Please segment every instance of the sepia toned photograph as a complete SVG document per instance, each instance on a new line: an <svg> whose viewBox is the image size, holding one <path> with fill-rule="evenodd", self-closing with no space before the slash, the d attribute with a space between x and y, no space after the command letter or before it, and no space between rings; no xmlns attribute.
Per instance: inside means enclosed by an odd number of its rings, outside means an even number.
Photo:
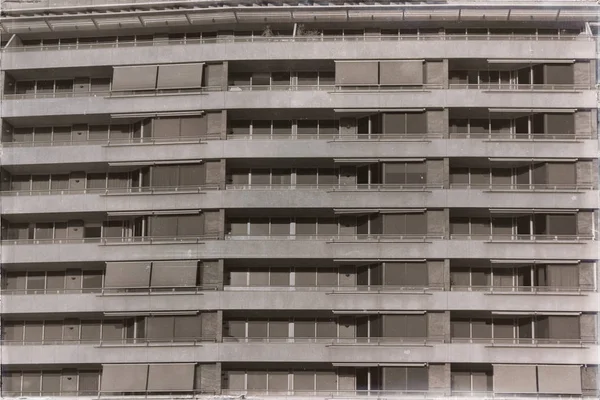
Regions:
<svg viewBox="0 0 600 400"><path fill-rule="evenodd" d="M600 398L599 175L598 109L600 4L594 0L0 0L0 400L594 400Z"/></svg>

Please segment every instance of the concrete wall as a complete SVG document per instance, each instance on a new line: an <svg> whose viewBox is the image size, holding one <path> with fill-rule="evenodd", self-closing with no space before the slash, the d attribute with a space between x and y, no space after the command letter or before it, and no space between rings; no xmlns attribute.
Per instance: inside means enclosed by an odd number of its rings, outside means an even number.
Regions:
<svg viewBox="0 0 600 400"><path fill-rule="evenodd" d="M583 61L579 60L573 64L574 82L577 85L583 85L589 87L595 86L595 64L587 60Z"/></svg>
<svg viewBox="0 0 600 400"><path fill-rule="evenodd" d="M206 184L214 185L218 185L219 188L223 189L225 184L225 160L209 160L205 162L206 174Z"/></svg>
<svg viewBox="0 0 600 400"><path fill-rule="evenodd" d="M427 111L427 129L428 133L439 133L443 134L443 138L447 136L448 128L448 109L431 109Z"/></svg>
<svg viewBox="0 0 600 400"><path fill-rule="evenodd" d="M598 384L598 365L590 365L588 366L583 366L581 369L582 387L582 391L584 395L590 395L595 396L598 394L597 391L600 388Z"/></svg>
<svg viewBox="0 0 600 400"><path fill-rule="evenodd" d="M583 288L591 289L594 288L596 271L595 264L594 262L590 262L582 261L579 265L579 285Z"/></svg>
<svg viewBox="0 0 600 400"><path fill-rule="evenodd" d="M434 185L437 187L443 187L445 180L447 180L446 176L448 173L448 171L444 169L445 164L444 159L427 159L427 185Z"/></svg>
<svg viewBox="0 0 600 400"><path fill-rule="evenodd" d="M216 363L212 364L201 364L199 370L200 368L200 389L205 392L210 393L220 393L221 387L221 363Z"/></svg>
<svg viewBox="0 0 600 400"><path fill-rule="evenodd" d="M578 235L594 235L594 212L586 210L584 211L579 211L577 215Z"/></svg>
<svg viewBox="0 0 600 400"><path fill-rule="evenodd" d="M429 284L432 286L439 287L443 288L447 286L449 282L446 282L445 271L445 264L444 260L427 260L428 268L428 272Z"/></svg>
<svg viewBox="0 0 600 400"><path fill-rule="evenodd" d="M111 65L154 64L168 60L173 63L198 62L215 62L243 60L286 59L293 60L319 60L326 58L337 60L364 59L426 59L433 54L442 59L450 58L513 59L517 58L534 59L545 59L550 54L557 54L567 59L594 59L596 55L595 43L591 41L538 41L516 40L472 41L436 40L418 41L409 40L395 42L383 41L379 42L373 41L360 42L354 41L289 43L289 42L200 44L128 47L51 51L7 52L3 55L2 67L7 70L37 68L79 67Z"/></svg>
<svg viewBox="0 0 600 400"><path fill-rule="evenodd" d="M205 215L205 232L210 234L221 233L224 231L224 210L206 210L208 211L203 211Z"/></svg>
<svg viewBox="0 0 600 400"><path fill-rule="evenodd" d="M442 393L448 395L451 391L451 364L429 364L428 369L429 386L429 390L440 394L441 396Z"/></svg>
<svg viewBox="0 0 600 400"><path fill-rule="evenodd" d="M284 309L293 311L310 310L366 310L399 311L403 310L454 311L476 310L503 311L509 310L519 312L535 310L542 312L577 312L596 313L599 296L597 292L579 296L565 295L524 296L520 293L513 293L454 291L432 291L425 294L421 292L405 292L400 294L388 291L381 293L362 293L358 296L354 290L331 293L323 291L312 291L264 290L264 288L232 290L227 286L224 291L206 290L200 294L179 292L176 296L151 296L150 302L147 296L116 295L104 296L100 302L96 293L72 294L20 295L3 294L3 313L13 319L22 318L20 314L41 313L96 313L133 311L138 312L179 310L183 311L212 310L263 310Z"/></svg>
<svg viewBox="0 0 600 400"><path fill-rule="evenodd" d="M577 177L576 183L579 185L591 185L596 188L598 184L598 159L592 160L578 160L576 166L576 173Z"/></svg>
<svg viewBox="0 0 600 400"><path fill-rule="evenodd" d="M597 114L591 110L578 110L575 114L575 134L581 136L589 136L592 131L595 135L597 133L593 129L593 120Z"/></svg>
<svg viewBox="0 0 600 400"><path fill-rule="evenodd" d="M597 338L597 314L584 313L580 317L580 334L582 340L591 341L595 341Z"/></svg>
<svg viewBox="0 0 600 400"><path fill-rule="evenodd" d="M426 213L427 217L427 230L429 235L442 236L446 235L447 229L447 222L446 213L444 209L428 209Z"/></svg>
<svg viewBox="0 0 600 400"><path fill-rule="evenodd" d="M214 112L209 112L206 114L207 122L207 134L212 136L215 135L220 135L224 129L224 124L225 126L223 115L226 112L222 111L218 111Z"/></svg>
<svg viewBox="0 0 600 400"><path fill-rule="evenodd" d="M438 85L442 87L446 87L445 84L448 80L448 76L447 61L441 60L432 61L428 59L425 63L425 84Z"/></svg>
<svg viewBox="0 0 600 400"><path fill-rule="evenodd" d="M202 328L202 337L207 338L212 338L216 339L222 336L221 329L221 325L218 319L218 315L216 311L211 312L204 312L201 314Z"/></svg>
<svg viewBox="0 0 600 400"><path fill-rule="evenodd" d="M223 286L223 260L202 260L202 284L210 286L216 285L219 290L222 290Z"/></svg>
<svg viewBox="0 0 600 400"><path fill-rule="evenodd" d="M428 327L428 338L435 340L441 340L448 341L450 338L450 311L444 312L431 312L427 313Z"/></svg>

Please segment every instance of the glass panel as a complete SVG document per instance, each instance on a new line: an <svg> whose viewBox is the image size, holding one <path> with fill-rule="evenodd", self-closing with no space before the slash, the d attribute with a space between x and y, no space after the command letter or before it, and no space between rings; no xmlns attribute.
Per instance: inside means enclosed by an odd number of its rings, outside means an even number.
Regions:
<svg viewBox="0 0 600 400"><path fill-rule="evenodd" d="M316 324L314 320L295 320L294 323L294 338L315 338L316 333L315 328Z"/></svg>

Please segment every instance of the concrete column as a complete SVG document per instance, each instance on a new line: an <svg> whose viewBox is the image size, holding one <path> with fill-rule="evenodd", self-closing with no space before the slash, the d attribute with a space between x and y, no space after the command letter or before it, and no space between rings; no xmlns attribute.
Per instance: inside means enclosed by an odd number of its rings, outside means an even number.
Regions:
<svg viewBox="0 0 600 400"><path fill-rule="evenodd" d="M582 389L583 395L587 395L596 396L599 388L598 381L598 366L583 366L581 369Z"/></svg>
<svg viewBox="0 0 600 400"><path fill-rule="evenodd" d="M448 342L450 339L450 314L449 310L444 312L429 312L426 314L427 318L428 328L428 338L434 340L440 341L441 340Z"/></svg>
<svg viewBox="0 0 600 400"><path fill-rule="evenodd" d="M222 89L223 91L227 91L228 89L228 61L224 61L222 65Z"/></svg>
<svg viewBox="0 0 600 400"><path fill-rule="evenodd" d="M591 135L589 134L593 131L592 118L592 114L591 110L578 110L575 114L575 134L581 136Z"/></svg>
<svg viewBox="0 0 600 400"><path fill-rule="evenodd" d="M426 84L433 85L438 85L442 88L446 88L445 84L448 79L448 75L447 62L445 64L443 60L438 60L434 61L425 61L425 72Z"/></svg>
<svg viewBox="0 0 600 400"><path fill-rule="evenodd" d="M205 233L218 234L221 239L224 231L224 210L210 210L205 212Z"/></svg>
<svg viewBox="0 0 600 400"><path fill-rule="evenodd" d="M577 214L577 226L579 235L594 235L593 229L594 223L594 211L579 211Z"/></svg>
<svg viewBox="0 0 600 400"><path fill-rule="evenodd" d="M213 364L199 364L200 385L200 389L202 392L209 393L219 394L221 390L221 363L215 363Z"/></svg>
<svg viewBox="0 0 600 400"><path fill-rule="evenodd" d="M582 85L588 87L594 84L592 80L592 75L591 70L592 64L588 61L578 61L573 64L574 83L577 85Z"/></svg>
<svg viewBox="0 0 600 400"><path fill-rule="evenodd" d="M226 175L225 166L225 160L210 160L205 163L206 179L206 184L214 185L218 185L220 190L224 189Z"/></svg>
<svg viewBox="0 0 600 400"><path fill-rule="evenodd" d="M446 174L444 167L444 159L429 159L426 161L427 167L427 184L432 185L439 186L443 186L445 180L447 180L445 176Z"/></svg>
<svg viewBox="0 0 600 400"><path fill-rule="evenodd" d="M222 325L223 324L219 323L218 313L222 311L211 311L209 312L204 312L201 314L202 330L202 337L207 339L214 338L218 342L222 342Z"/></svg>
<svg viewBox="0 0 600 400"><path fill-rule="evenodd" d="M222 110L221 115L221 119L220 134L221 132L220 138L221 140L225 140L227 139L228 127L228 114L227 110Z"/></svg>
<svg viewBox="0 0 600 400"><path fill-rule="evenodd" d="M223 111L218 111L216 112L209 112L205 114L207 128L206 133L211 137L223 139L222 135L224 131Z"/></svg>
<svg viewBox="0 0 600 400"><path fill-rule="evenodd" d="M445 214L444 209L430 209L426 211L427 219L427 231L429 235L444 236L445 238L446 232L446 221L447 219Z"/></svg>
<svg viewBox="0 0 600 400"><path fill-rule="evenodd" d="M579 265L579 286L583 289L593 289L594 287L595 266L595 262L581 262Z"/></svg>
<svg viewBox="0 0 600 400"><path fill-rule="evenodd" d="M429 381L429 390L433 392L436 395L449 395L451 391L451 364L430 364L428 369Z"/></svg>
<svg viewBox="0 0 600 400"><path fill-rule="evenodd" d="M578 160L576 164L576 183L579 185L592 185L597 186L597 174L593 172L597 170L597 163L597 159L595 160ZM596 169L593 168L596 167Z"/></svg>
<svg viewBox="0 0 600 400"><path fill-rule="evenodd" d="M589 313L583 313L580 317L580 331L581 339L587 341L595 341L597 337L597 315Z"/></svg>
<svg viewBox="0 0 600 400"><path fill-rule="evenodd" d="M212 286L216 286L218 290L223 290L224 272L224 260L203 260L202 263L201 276L201 280L203 285Z"/></svg>
<svg viewBox="0 0 600 400"><path fill-rule="evenodd" d="M444 180L443 184L446 189L450 188L450 163L449 158L445 158L443 159L444 165Z"/></svg>
<svg viewBox="0 0 600 400"><path fill-rule="evenodd" d="M427 260L428 271L428 275L429 285L438 288L442 288L446 287L445 272L444 260Z"/></svg>
<svg viewBox="0 0 600 400"><path fill-rule="evenodd" d="M435 110L427 110L427 132L430 133L442 134L444 138L447 137L448 125L448 115L447 110L439 109Z"/></svg>

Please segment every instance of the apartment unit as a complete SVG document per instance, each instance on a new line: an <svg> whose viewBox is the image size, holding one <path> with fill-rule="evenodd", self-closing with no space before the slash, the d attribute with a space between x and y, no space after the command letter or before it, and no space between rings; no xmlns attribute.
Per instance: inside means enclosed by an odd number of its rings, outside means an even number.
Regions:
<svg viewBox="0 0 600 400"><path fill-rule="evenodd" d="M596 35L597 6L594 1L437 1L409 2L275 1L100 2L86 1L3 2L1 70L1 325L2 397L178 398L244 395L262 398L297 398L598 397L598 141Z"/></svg>

